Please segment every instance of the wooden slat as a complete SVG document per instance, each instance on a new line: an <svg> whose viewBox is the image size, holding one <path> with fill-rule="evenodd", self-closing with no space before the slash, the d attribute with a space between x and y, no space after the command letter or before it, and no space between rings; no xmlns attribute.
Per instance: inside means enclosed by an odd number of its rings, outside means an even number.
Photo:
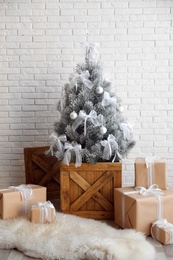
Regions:
<svg viewBox="0 0 173 260"><path fill-rule="evenodd" d="M86 191L91 187L93 186L91 185L83 178L76 172L75 171L71 171L70 174L70 178L74 181L85 191ZM112 205L101 193L97 192L94 192L96 193L92 196L92 195L90 196L94 198L94 200L96 200L104 209L109 210L113 210L113 206ZM77 208L74 206L76 202L75 202L71 205L70 209L74 211L79 209L77 206ZM83 195L86 194L85 192Z"/></svg>
<svg viewBox="0 0 173 260"><path fill-rule="evenodd" d="M83 171L80 172L81 177L85 180L87 177L87 172ZM86 203L83 203L79 210L82 211L86 211L87 210L86 205ZM80 191L80 197L84 192L84 191L81 186L80 188L80 185L76 184L78 187ZM73 180L72 181L70 177L70 183L74 181ZM73 204L72 202L71 205Z"/></svg>
<svg viewBox="0 0 173 260"><path fill-rule="evenodd" d="M86 172L92 171L96 172L97 171L103 171L104 168L104 171L121 171L121 165L123 164L116 162L118 163L102 162L104 163L100 162L95 165L87 163L82 163L82 164L78 169L78 171L88 171ZM69 166L64 164L61 164L61 169L70 172L68 171L74 170L75 172L76 168L74 164L75 163L70 163Z"/></svg>
<svg viewBox="0 0 173 260"><path fill-rule="evenodd" d="M122 186L122 169L121 169L115 173L114 180L114 188L118 188Z"/></svg>
<svg viewBox="0 0 173 260"><path fill-rule="evenodd" d="M50 169L50 165L47 163L45 163L47 162L41 159L43 158L40 158L38 154L32 154L32 161L36 163L42 170L46 172Z"/></svg>
<svg viewBox="0 0 173 260"><path fill-rule="evenodd" d="M42 169L46 172L46 174L39 183L39 185L45 185L54 177L55 173L59 172L60 166L59 167L59 162L55 162L53 166L51 164L51 166L49 165L45 162L38 156L33 154L32 156L32 160ZM58 180L57 177L56 180Z"/></svg>
<svg viewBox="0 0 173 260"><path fill-rule="evenodd" d="M69 173L64 171L63 171L61 175L63 175L63 177L62 179L60 175L61 188L60 186L61 191L60 193L61 203L62 201L61 206L62 211L69 210L70 208L70 196L69 192L70 190L70 186Z"/></svg>
<svg viewBox="0 0 173 260"><path fill-rule="evenodd" d="M85 193L80 196L80 198L79 198L72 204L70 208L72 211L75 210L79 209L85 202L86 204L86 201L90 198L107 182L113 177L113 173L108 171L106 172L91 186L88 189Z"/></svg>
<svg viewBox="0 0 173 260"><path fill-rule="evenodd" d="M69 210L71 211L64 211L65 214L71 214L82 217L95 219L100 220L110 219L110 220L114 219L114 213L111 211L112 212L108 211L73 211Z"/></svg>
<svg viewBox="0 0 173 260"><path fill-rule="evenodd" d="M91 197L86 203L86 210L89 211L94 211L95 209L95 204L97 203L96 200L95 201L93 197ZM89 186L93 185L93 184L95 181L95 174L88 174L88 172L86 172L86 181L91 185Z"/></svg>
<svg viewBox="0 0 173 260"><path fill-rule="evenodd" d="M95 182L103 175L103 168L102 171L95 171L94 173L95 179L94 183ZM96 203L96 202L95 200L94 207L94 211L104 211L104 209L100 204ZM100 193L103 194L103 188L102 186L99 190Z"/></svg>

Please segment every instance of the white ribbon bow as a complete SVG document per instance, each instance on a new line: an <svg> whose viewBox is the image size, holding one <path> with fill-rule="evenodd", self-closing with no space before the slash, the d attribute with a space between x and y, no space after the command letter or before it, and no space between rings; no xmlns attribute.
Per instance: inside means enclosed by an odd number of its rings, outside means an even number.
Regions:
<svg viewBox="0 0 173 260"><path fill-rule="evenodd" d="M101 145L105 147L104 148L102 158L106 160L109 160L112 155L112 154L115 150L115 154L114 157L112 161L113 163L115 160L117 154L120 159L121 157L121 156L118 151L118 144L115 139L115 137L111 134L110 133L107 139L108 140L105 140L101 141Z"/></svg>
<svg viewBox="0 0 173 260"><path fill-rule="evenodd" d="M105 106L103 107L110 105L110 104L115 105L116 105L116 99L115 98L111 98L109 93L105 91L103 96L102 103L101 101L102 106Z"/></svg>
<svg viewBox="0 0 173 260"><path fill-rule="evenodd" d="M19 191L21 195L21 197L23 201L24 202L23 207L24 214L27 214L28 212L28 206L27 204L28 200L29 200L33 198L33 195L32 188L26 185L22 184L23 185L15 186L11 186L8 188L16 191Z"/></svg>
<svg viewBox="0 0 173 260"><path fill-rule="evenodd" d="M159 228L168 229L169 229L169 230L171 234L169 244L172 244L173 242L173 224L170 223L166 220L168 219L160 219L158 220L152 224L151 230L151 234L154 239L156 239L153 234L152 229L156 224Z"/></svg>
<svg viewBox="0 0 173 260"><path fill-rule="evenodd" d="M165 194L161 191L162 190L158 188L158 185L154 184L152 185L147 189L141 186L139 186L135 187L135 191L136 189L141 195L145 196L154 195L156 198L158 204L156 205L158 205L157 210L157 219L161 219L163 214L163 210L162 206L163 208L162 195Z"/></svg>
<svg viewBox="0 0 173 260"><path fill-rule="evenodd" d="M94 43L84 43L83 45L86 49L86 54L87 58L91 61L97 61L99 57L99 53L97 49L98 48L98 44Z"/></svg>
<svg viewBox="0 0 173 260"><path fill-rule="evenodd" d="M48 152L50 151L52 156L54 155L53 149L55 145L56 147L58 151L58 152L63 153L64 149L64 147L62 143L62 142L66 142L67 140L67 138L65 134L58 136L57 136L56 132L54 132L50 135L51 143L50 148Z"/></svg>
<svg viewBox="0 0 173 260"><path fill-rule="evenodd" d="M74 132L82 122L83 120L84 122L84 135L86 135L86 123L89 118L91 121L95 126L99 126L100 124L97 119L97 113L93 110L87 115L85 111L84 110L80 110L78 117L72 125L72 128Z"/></svg>
<svg viewBox="0 0 173 260"><path fill-rule="evenodd" d="M76 91L77 89L77 82L79 79L82 80L83 83L90 89L92 88L94 84L88 79L90 76L89 72L87 69L86 71L82 71L80 74L78 73L73 74L73 76L71 80L71 84L72 88L74 86L76 86Z"/></svg>
<svg viewBox="0 0 173 260"><path fill-rule="evenodd" d="M168 228L172 230L173 232L173 224L170 223L166 220L168 219L160 219L153 223L153 226L156 225L161 228Z"/></svg>
<svg viewBox="0 0 173 260"><path fill-rule="evenodd" d="M44 223L44 221L45 219L49 221L50 223L52 220L51 216L52 217L50 209L55 209L52 203L49 201L47 201L43 203L39 202L36 203L31 206L31 208L35 208L39 207L41 209L40 222L43 223ZM54 211L54 216L55 214L55 210Z"/></svg>
<svg viewBox="0 0 173 260"><path fill-rule="evenodd" d="M161 195L165 194L161 191L162 190L158 188L158 185L154 184L152 185L147 189L141 186L138 186L134 188L138 191L139 191L140 194L145 196L154 195Z"/></svg>
<svg viewBox="0 0 173 260"><path fill-rule="evenodd" d="M82 162L81 150L82 148L80 147L82 146L76 143L71 144L67 142L66 142L64 147L66 151L64 154L64 156L63 163L67 165L69 165L69 164L71 160L71 152L74 151L76 156L76 160L75 165L77 167L81 166Z"/></svg>
<svg viewBox="0 0 173 260"><path fill-rule="evenodd" d="M118 126L120 126L120 129L123 133L123 139L126 140L130 140L132 138L132 134L131 134L130 130L132 130L132 126L130 124L124 123L122 123Z"/></svg>

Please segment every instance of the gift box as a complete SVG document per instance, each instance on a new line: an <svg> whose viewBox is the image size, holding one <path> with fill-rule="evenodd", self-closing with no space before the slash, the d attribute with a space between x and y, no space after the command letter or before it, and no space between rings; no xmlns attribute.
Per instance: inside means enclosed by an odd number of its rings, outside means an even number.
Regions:
<svg viewBox="0 0 173 260"><path fill-rule="evenodd" d="M4 189L0 190L0 219L5 219L12 218L23 215L29 217L29 212L32 204L33 204L38 201L45 202L47 199L46 191L46 187L41 186L37 185L21 185L17 186L12 186L6 189Z"/></svg>
<svg viewBox="0 0 173 260"><path fill-rule="evenodd" d="M151 231L152 237L160 242L165 245L172 244L173 244L173 224L169 223L166 219L162 219L157 221L153 223L152 224Z"/></svg>
<svg viewBox="0 0 173 260"><path fill-rule="evenodd" d="M140 232L142 232L147 235L150 235L151 223L154 222L161 217L167 219L171 223L173 223L173 207L170 207L170 205L173 205L173 190L168 189L163 191L163 196L150 195L146 196L145 195L141 195L139 191L136 191L135 187L126 187L122 188L118 188L114 189L114 218L116 225L121 226L119 227L126 228L135 229Z"/></svg>
<svg viewBox="0 0 173 260"><path fill-rule="evenodd" d="M34 223L49 223L54 222L55 218L55 209L53 205L50 201L46 201L45 203L36 202L38 203L32 205L31 208L31 222Z"/></svg>
<svg viewBox="0 0 173 260"><path fill-rule="evenodd" d="M167 189L167 178L166 163L166 159L164 158L157 159L153 157L154 158L149 158L145 157L147 158L136 158L134 167L135 173L135 186L141 186L147 188L151 185L153 184L157 184L160 189Z"/></svg>

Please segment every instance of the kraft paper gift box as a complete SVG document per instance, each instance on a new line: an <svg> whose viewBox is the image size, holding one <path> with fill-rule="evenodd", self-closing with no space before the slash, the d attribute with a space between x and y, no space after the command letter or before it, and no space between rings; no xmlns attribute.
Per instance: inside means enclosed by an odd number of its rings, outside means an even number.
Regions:
<svg viewBox="0 0 173 260"><path fill-rule="evenodd" d="M31 205L38 201L44 202L47 200L46 187L41 186L37 185L20 185L18 186L12 186L6 189L4 189L0 190L0 219L5 219L12 218L23 215L29 217L29 213L30 211Z"/></svg>
<svg viewBox="0 0 173 260"><path fill-rule="evenodd" d="M161 158L157 159L153 157L148 159L147 157L145 158L136 158L134 167L135 173L135 186L141 186L147 188L151 185L153 184L157 184L160 189L167 189L167 175L166 164L166 160L165 158Z"/></svg>
<svg viewBox="0 0 173 260"><path fill-rule="evenodd" d="M151 231L152 237L160 242L165 245L172 244L173 244L173 224L169 223L166 219L162 219L157 221L152 224Z"/></svg>
<svg viewBox="0 0 173 260"><path fill-rule="evenodd" d="M154 195L145 196L140 194L139 192L135 190L135 187L125 187L123 188L118 188L114 189L114 218L116 225L117 225L123 228L135 229L140 232L142 232L146 235L150 235L151 227L151 223L156 221L160 216L162 211L163 216L160 217L167 219L171 223L173 223L173 207L169 205L173 205L173 190L168 189L163 191L163 195L159 196L160 200L158 200L158 196Z"/></svg>
<svg viewBox="0 0 173 260"><path fill-rule="evenodd" d="M36 202L38 203L32 205L31 208L31 222L34 223L49 223L54 222L55 218L55 209L53 205L50 201L46 201L45 203Z"/></svg>

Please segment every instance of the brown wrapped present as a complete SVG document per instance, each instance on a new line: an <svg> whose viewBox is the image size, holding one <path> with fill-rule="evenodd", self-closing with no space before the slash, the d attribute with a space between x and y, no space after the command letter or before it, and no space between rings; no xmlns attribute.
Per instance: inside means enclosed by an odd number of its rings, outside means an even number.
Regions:
<svg viewBox="0 0 173 260"><path fill-rule="evenodd" d="M169 223L166 219L160 219L152 224L151 230L151 234L153 238L159 241L164 245L173 244L173 224Z"/></svg>
<svg viewBox="0 0 173 260"><path fill-rule="evenodd" d="M29 217L29 214L31 205L38 201L45 202L47 199L46 191L46 187L41 186L37 185L26 185L21 185L8 187L10 188L0 190L0 219L4 219L13 218L19 216L24 215Z"/></svg>
<svg viewBox="0 0 173 260"><path fill-rule="evenodd" d="M49 223L54 222L55 218L55 209L53 205L50 201L46 201L45 203L36 202L38 203L32 205L31 208L31 222L36 223Z"/></svg>
<svg viewBox="0 0 173 260"><path fill-rule="evenodd" d="M167 178L166 163L166 159L164 158L156 159L155 157L151 158L146 158L148 157L144 158L136 158L135 163L135 167L134 165L135 171L135 186L141 186L147 188L153 184L157 184L160 189L167 189Z"/></svg>
<svg viewBox="0 0 173 260"><path fill-rule="evenodd" d="M163 191L163 195L148 195L157 192L151 189L150 191L143 188L145 190L142 196L139 191L138 191L133 187L126 187L122 188L118 188L114 189L114 211L115 223L122 228L126 228L135 229L140 232L150 235L151 223L162 217L168 220L169 222L173 223L173 207L169 206L173 204L173 190L168 189ZM163 213L162 211L163 208Z"/></svg>

